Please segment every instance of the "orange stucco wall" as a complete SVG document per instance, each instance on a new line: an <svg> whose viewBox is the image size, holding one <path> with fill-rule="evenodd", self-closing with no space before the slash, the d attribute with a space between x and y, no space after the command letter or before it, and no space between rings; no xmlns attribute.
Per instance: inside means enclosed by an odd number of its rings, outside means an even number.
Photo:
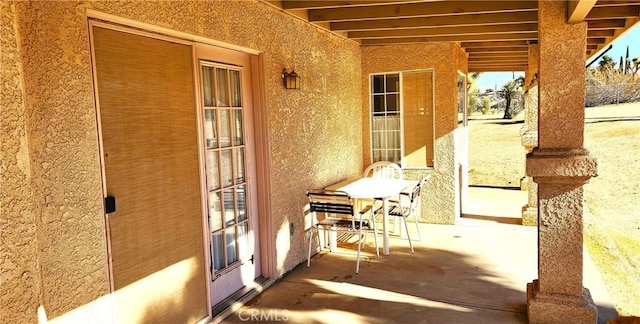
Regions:
<svg viewBox="0 0 640 324"><path fill-rule="evenodd" d="M42 305L40 317L80 322L110 320L110 308L108 302L109 285L96 120L86 8L260 51L263 62L265 109L268 131L272 214L259 217L271 217L273 229L263 240L275 242L273 272L279 276L306 259L301 210L306 201L305 189L324 186L360 174L362 163L360 76L360 53L358 44L327 32L288 15L265 3L256 1L86 2L3 2L1 38L2 42L3 108L1 141L2 145L2 280L2 321L20 323L37 322L37 307ZM301 90L286 90L282 87L281 72L284 67L296 69L302 79ZM293 235L289 234L290 224L294 225Z"/></svg>
<svg viewBox="0 0 640 324"><path fill-rule="evenodd" d="M408 178L416 178L428 173L432 174L431 180L426 184L425 196L422 200L422 211L421 220L432 223L453 224L459 215L459 199L460 199L458 166L462 155L456 149L456 143L460 144L461 129L457 128L457 70L466 73L466 56L460 47L455 43L440 43L436 44L373 46L365 46L361 47L362 57L362 76L361 83L362 107L362 130L364 145L362 161L364 166L371 163L370 143L369 100L369 75L373 73L393 72L433 68L435 72L435 169L415 170L408 170L404 172Z"/></svg>
<svg viewBox="0 0 640 324"><path fill-rule="evenodd" d="M32 178L27 130L26 109L23 85L24 81L18 39L16 32L17 24L15 6L11 3L2 1L0 5L0 69L2 77L2 85L0 99L0 250L0 321L18 323L33 322L42 292L39 273L38 247L36 239L36 214L32 204L33 196L30 188Z"/></svg>
<svg viewBox="0 0 640 324"><path fill-rule="evenodd" d="M428 183L429 199L423 200L423 220L438 223L454 223L457 215L459 153L454 149L458 132L456 117L456 70L466 71L466 58L457 44L364 47L299 20L263 2L245 1L186 1L142 2L120 1L1 2L2 87L1 180L0 248L2 267L1 321L33 324L38 318L71 322L110 321L108 256L103 210L97 124L94 102L87 9L243 47L261 52L265 105L257 108L264 113L267 127L271 215L258 215L270 219L272 228L261 241L273 242L273 274L278 277L306 259L302 208L306 202L305 189L323 187L346 178L357 177L368 162L368 73L429 68L436 69L436 168L417 173L434 173L434 179ZM280 76L283 68L294 68L302 78L301 90L284 90Z"/></svg>

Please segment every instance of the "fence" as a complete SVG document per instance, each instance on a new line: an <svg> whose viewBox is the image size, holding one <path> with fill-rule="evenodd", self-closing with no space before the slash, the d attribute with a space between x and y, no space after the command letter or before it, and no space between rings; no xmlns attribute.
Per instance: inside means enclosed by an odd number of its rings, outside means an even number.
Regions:
<svg viewBox="0 0 640 324"><path fill-rule="evenodd" d="M612 104L616 104L628 102L635 102L640 101L640 83L611 83L611 84L592 86L586 86L585 106L589 107Z"/></svg>

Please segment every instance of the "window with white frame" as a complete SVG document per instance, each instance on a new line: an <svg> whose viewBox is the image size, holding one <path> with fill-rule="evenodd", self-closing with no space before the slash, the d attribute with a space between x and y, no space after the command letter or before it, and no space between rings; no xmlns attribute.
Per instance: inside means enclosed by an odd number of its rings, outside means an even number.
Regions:
<svg viewBox="0 0 640 324"><path fill-rule="evenodd" d="M399 164L404 168L430 168L434 166L435 127L434 122L434 69L406 71L391 73L370 75L370 107L371 153L372 162L389 161Z"/></svg>
<svg viewBox="0 0 640 324"><path fill-rule="evenodd" d="M400 73L371 75L371 134L372 162L383 161L389 161L400 164L401 160L400 94Z"/></svg>

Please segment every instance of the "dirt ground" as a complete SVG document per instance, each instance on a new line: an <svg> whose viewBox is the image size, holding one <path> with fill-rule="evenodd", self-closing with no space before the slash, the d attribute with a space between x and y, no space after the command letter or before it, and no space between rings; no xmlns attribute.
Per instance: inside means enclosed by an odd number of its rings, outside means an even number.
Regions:
<svg viewBox="0 0 640 324"><path fill-rule="evenodd" d="M621 316L640 316L640 103L585 108L585 146L598 160L598 177L592 179L584 187L585 206L584 223L584 241ZM511 120L503 120L501 114L485 115L474 114L469 119L469 156L470 184L506 187L518 187L525 171L525 152L521 142L520 131L524 124L522 114Z"/></svg>

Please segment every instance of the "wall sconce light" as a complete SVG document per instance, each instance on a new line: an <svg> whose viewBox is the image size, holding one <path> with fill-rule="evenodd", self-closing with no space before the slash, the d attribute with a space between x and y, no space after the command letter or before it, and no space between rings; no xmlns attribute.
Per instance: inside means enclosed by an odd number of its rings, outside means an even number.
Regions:
<svg viewBox="0 0 640 324"><path fill-rule="evenodd" d="M300 78L297 73L293 70L289 73L288 74L287 69L283 69L283 71L282 76L284 85L286 89L300 89Z"/></svg>

